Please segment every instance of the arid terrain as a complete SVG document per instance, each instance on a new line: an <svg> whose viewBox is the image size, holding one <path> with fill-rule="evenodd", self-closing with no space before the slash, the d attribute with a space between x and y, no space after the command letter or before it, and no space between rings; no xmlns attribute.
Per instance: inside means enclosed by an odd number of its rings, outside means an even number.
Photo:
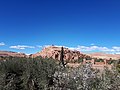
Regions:
<svg viewBox="0 0 120 90"><path fill-rule="evenodd" d="M12 56L13 57L26 57L27 55L23 53L19 53L10 51L0 51L0 56L4 57L8 57Z"/></svg>
<svg viewBox="0 0 120 90"><path fill-rule="evenodd" d="M108 59L112 58L110 59L117 59L115 60L120 59L120 54L109 54L103 53L97 52L99 53L91 53L87 55L91 55L89 56L96 58Z"/></svg>

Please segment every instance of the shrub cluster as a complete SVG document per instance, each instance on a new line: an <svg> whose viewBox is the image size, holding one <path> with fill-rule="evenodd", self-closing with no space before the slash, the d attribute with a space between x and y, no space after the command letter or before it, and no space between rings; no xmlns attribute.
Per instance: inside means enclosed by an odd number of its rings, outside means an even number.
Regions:
<svg viewBox="0 0 120 90"><path fill-rule="evenodd" d="M56 69L56 62L55 64L54 60L50 59L43 59L40 57L36 58L33 58L35 59L29 58L10 58L10 60L5 60L0 61L0 90L45 90L45 88L47 88L51 85L53 84L52 79L53 77L52 76L54 73Z"/></svg>
<svg viewBox="0 0 120 90"><path fill-rule="evenodd" d="M81 65L80 67L76 68L64 67L63 65L59 64L56 63L55 60L46 58L47 59L40 58L42 57L32 58L13 58L11 57L0 61L0 90L120 90L120 71L119 73L120 67L119 68L120 64L119 61L112 70L108 70L106 67L101 73L99 70L93 70L90 63L88 63L85 65Z"/></svg>
<svg viewBox="0 0 120 90"><path fill-rule="evenodd" d="M99 70L94 70L91 68L91 64L87 63L86 65L81 65L80 67L76 68L67 68L63 70L59 69L61 70L55 72L54 77L55 77L54 80L54 84L55 86L51 89L54 90L120 90L120 73L115 69L117 68L114 68L111 70L110 71L107 67L103 70L105 71L100 72Z"/></svg>

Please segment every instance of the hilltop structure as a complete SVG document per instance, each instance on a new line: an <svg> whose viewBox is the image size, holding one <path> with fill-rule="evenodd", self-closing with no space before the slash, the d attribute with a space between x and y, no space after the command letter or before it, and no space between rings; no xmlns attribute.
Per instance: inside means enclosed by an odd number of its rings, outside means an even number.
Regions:
<svg viewBox="0 0 120 90"><path fill-rule="evenodd" d="M60 60L61 47L53 46L47 46L49 47L45 47L42 49L43 50L35 54L31 55L33 57L42 56L44 58L49 57L47 58L52 58L58 60ZM90 56L83 54L81 52L74 50L74 51L64 47L64 60L68 61L72 61L77 60L81 58L90 58Z"/></svg>
<svg viewBox="0 0 120 90"><path fill-rule="evenodd" d="M77 67L82 64L91 63L92 63L92 67L95 68L99 69L103 69L105 66L111 69L112 65L111 65L107 63L111 60L109 59L101 59L104 61L100 62L102 61L98 62L96 60L97 58L92 57L88 55L84 54L79 51L73 50L68 49L70 48L65 48L64 46L64 60L69 63L66 65L68 65L72 67ZM39 56L43 57L44 58L48 57L46 58L52 58L58 60L60 60L61 47L54 46L52 45L53 46L48 46L43 48L42 51L39 52L35 54L32 54L31 57L34 57L32 58ZM76 62L79 60L81 59L84 60L80 63Z"/></svg>

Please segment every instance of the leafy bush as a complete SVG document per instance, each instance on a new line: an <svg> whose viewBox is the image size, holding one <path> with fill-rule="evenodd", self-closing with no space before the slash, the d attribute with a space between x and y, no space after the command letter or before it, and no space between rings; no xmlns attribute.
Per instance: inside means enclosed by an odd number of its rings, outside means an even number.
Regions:
<svg viewBox="0 0 120 90"><path fill-rule="evenodd" d="M104 60L102 59L95 59L95 62L104 62Z"/></svg>
<svg viewBox="0 0 120 90"><path fill-rule="evenodd" d="M100 85L102 90L120 90L120 81L119 83L120 79L120 72L119 74L115 67L111 70L113 71L109 70L107 69L109 68L105 68L101 76L100 81Z"/></svg>
<svg viewBox="0 0 120 90"><path fill-rule="evenodd" d="M97 87L98 83L99 83L99 79L98 79L96 70L94 71L92 70L94 69L92 69L90 64L85 64L87 65L81 65L80 67L76 68L71 68L61 69L60 67L60 70L55 72L54 77L54 84L55 82L53 89L51 90L90 90L94 89L99 90L95 87Z"/></svg>
<svg viewBox="0 0 120 90"><path fill-rule="evenodd" d="M120 58L116 63L116 65L115 65L118 72L120 73Z"/></svg>
<svg viewBox="0 0 120 90"><path fill-rule="evenodd" d="M79 58L78 61L78 63L82 63L83 62L83 58Z"/></svg>
<svg viewBox="0 0 120 90"><path fill-rule="evenodd" d="M88 63L77 68L64 67L63 65L58 64L57 65L55 60L46 58L47 59L40 58L42 57L32 58L23 58L12 57L8 58L0 61L0 90L120 90L120 83L119 62L112 68L114 69L109 70L106 68L102 71L100 72L97 70L92 69L92 67L90 63Z"/></svg>
<svg viewBox="0 0 120 90"><path fill-rule="evenodd" d="M48 59L43 59L40 57L38 57L33 59L31 58L12 58L11 60L3 61L0 62L0 90L41 90L41 89L43 90L53 84L52 81L53 76L52 78L52 76L54 73L56 69L56 62L55 64L54 60Z"/></svg>

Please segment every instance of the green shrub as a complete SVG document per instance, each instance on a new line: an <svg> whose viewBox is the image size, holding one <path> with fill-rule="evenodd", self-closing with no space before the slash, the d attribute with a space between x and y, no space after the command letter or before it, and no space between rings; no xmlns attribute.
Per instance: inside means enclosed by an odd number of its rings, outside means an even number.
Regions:
<svg viewBox="0 0 120 90"><path fill-rule="evenodd" d="M0 90L4 89L7 90L42 90L40 89L44 90L44 89L49 87L53 84L52 82L53 76L52 76L54 73L56 69L56 62L55 64L54 60L50 59L43 59L40 57L38 57L33 59L31 58L12 58L11 60L1 61L0 64Z"/></svg>
<svg viewBox="0 0 120 90"><path fill-rule="evenodd" d="M120 90L120 82L119 63L118 61L114 68L110 70L106 68L103 71L99 72L97 71L99 70L93 70L91 64L89 63L86 64L76 68L64 67L62 64L61 66L57 64L55 60L46 58L47 59L40 58L42 57L32 58L22 58L12 57L8 58L8 56L6 60L6 58L3 58L5 59L0 61L0 90Z"/></svg>
<svg viewBox="0 0 120 90"><path fill-rule="evenodd" d="M95 59L95 62L104 62L104 60L102 59Z"/></svg>
<svg viewBox="0 0 120 90"><path fill-rule="evenodd" d="M116 63L116 65L115 65L118 72L120 73L120 61L119 59Z"/></svg>
<svg viewBox="0 0 120 90"><path fill-rule="evenodd" d="M78 60L78 64L79 63L83 62L83 58L79 58Z"/></svg>

